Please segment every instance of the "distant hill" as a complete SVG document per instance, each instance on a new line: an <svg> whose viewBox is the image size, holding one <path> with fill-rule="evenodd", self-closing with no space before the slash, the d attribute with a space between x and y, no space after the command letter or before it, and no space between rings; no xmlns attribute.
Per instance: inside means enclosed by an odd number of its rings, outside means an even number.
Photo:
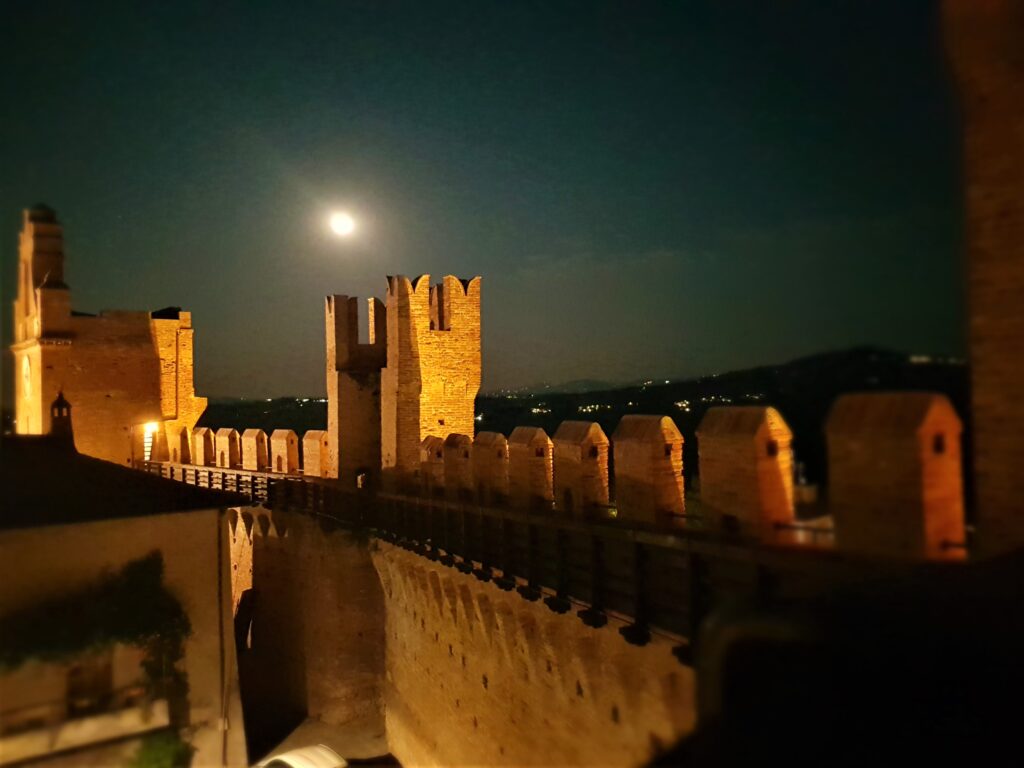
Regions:
<svg viewBox="0 0 1024 768"><path fill-rule="evenodd" d="M551 435L564 419L597 421L610 436L622 415L629 413L667 414L674 419L685 436L684 463L688 477L697 469L696 428L707 409L715 405L765 404L777 407L794 431L794 448L810 482L824 480L826 461L823 429L828 410L837 396L845 392L879 390L931 390L948 395L968 428L968 371L963 361L927 358L876 348L859 348L813 355L782 364L723 373L692 380L591 389L585 384L602 384L592 381L571 382L555 391L480 395L477 399L477 429L509 433L516 425L541 426ZM272 429L289 428L298 431L326 428L326 403L313 398L282 398L269 401L219 400L211 403L200 421L199 426Z"/></svg>

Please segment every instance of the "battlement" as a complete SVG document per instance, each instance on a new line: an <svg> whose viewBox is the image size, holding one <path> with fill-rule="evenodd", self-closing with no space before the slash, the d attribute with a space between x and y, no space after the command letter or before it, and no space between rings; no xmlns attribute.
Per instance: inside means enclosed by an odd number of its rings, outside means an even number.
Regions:
<svg viewBox="0 0 1024 768"><path fill-rule="evenodd" d="M381 451L383 468L397 484L409 480L419 471L419 446L428 435L444 438L453 433L471 435L474 431L474 404L480 385L481 366L480 325L480 300L481 278L462 279L447 274L438 285L431 286L429 274L413 278L389 275L386 298L388 343L387 362L381 378Z"/></svg>
<svg viewBox="0 0 1024 768"><path fill-rule="evenodd" d="M385 305L377 298L366 299L368 307L368 343L360 343L359 306L360 299L343 295L330 295L325 298L326 344L327 365L328 371L378 371L386 365L386 354L387 338Z"/></svg>

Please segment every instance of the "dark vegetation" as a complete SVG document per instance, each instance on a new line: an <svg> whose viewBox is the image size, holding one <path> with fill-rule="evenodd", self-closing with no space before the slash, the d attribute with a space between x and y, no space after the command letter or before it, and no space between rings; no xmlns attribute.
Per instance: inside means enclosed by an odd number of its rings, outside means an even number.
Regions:
<svg viewBox="0 0 1024 768"><path fill-rule="evenodd" d="M190 620L181 605L163 584L163 560L159 552L153 552L145 557L128 563L118 572L106 575L85 587L27 607L0 619L0 670L12 670L32 659L48 662L65 661L84 653L104 650L118 643L145 647L144 671L154 684L166 680L168 669L181 658L183 641L191 632Z"/></svg>

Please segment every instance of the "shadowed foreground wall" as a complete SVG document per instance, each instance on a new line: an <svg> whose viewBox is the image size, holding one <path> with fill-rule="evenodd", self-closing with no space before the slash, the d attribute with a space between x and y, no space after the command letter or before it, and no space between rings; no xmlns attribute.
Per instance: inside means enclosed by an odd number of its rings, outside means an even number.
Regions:
<svg viewBox="0 0 1024 768"><path fill-rule="evenodd" d="M616 630L615 620L599 631L585 626L574 614L556 615L539 602L532 602L383 542L376 545L371 553L384 587L386 614L386 716L389 749L403 765L640 765L694 727L694 673L671 656L671 643L657 638L643 648L627 645Z"/></svg>
<svg viewBox="0 0 1024 768"><path fill-rule="evenodd" d="M252 516L244 512L236 518L232 538L233 587L237 609L236 631L252 645L239 654L240 675L252 756L257 757L280 741L307 716L339 728L339 732L359 734L358 739L345 739L351 750L345 757L370 757L386 753L381 690L384 666L384 614L380 583L369 554L369 545L341 532L326 532L308 517L278 511ZM243 597L250 586L254 597Z"/></svg>

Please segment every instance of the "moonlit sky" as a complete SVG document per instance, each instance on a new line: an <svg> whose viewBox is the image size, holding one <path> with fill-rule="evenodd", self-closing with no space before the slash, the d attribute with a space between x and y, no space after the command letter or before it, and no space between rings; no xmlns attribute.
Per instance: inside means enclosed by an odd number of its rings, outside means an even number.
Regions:
<svg viewBox="0 0 1024 768"><path fill-rule="evenodd" d="M68 280L76 310L151 309L178 304L194 313L199 393L262 397L323 392L323 294L382 295L386 273L483 275L484 389L588 378L613 381L688 376L766 363L856 344L876 344L921 353L963 353L957 131L937 33L935 3L922 0L711 0L673 3L419 2L19 3L5 5L0 64L0 209L5 345L9 340L20 209L42 200L55 207L65 228ZM359 226L350 238L335 237L327 223L334 210L350 211Z"/></svg>

